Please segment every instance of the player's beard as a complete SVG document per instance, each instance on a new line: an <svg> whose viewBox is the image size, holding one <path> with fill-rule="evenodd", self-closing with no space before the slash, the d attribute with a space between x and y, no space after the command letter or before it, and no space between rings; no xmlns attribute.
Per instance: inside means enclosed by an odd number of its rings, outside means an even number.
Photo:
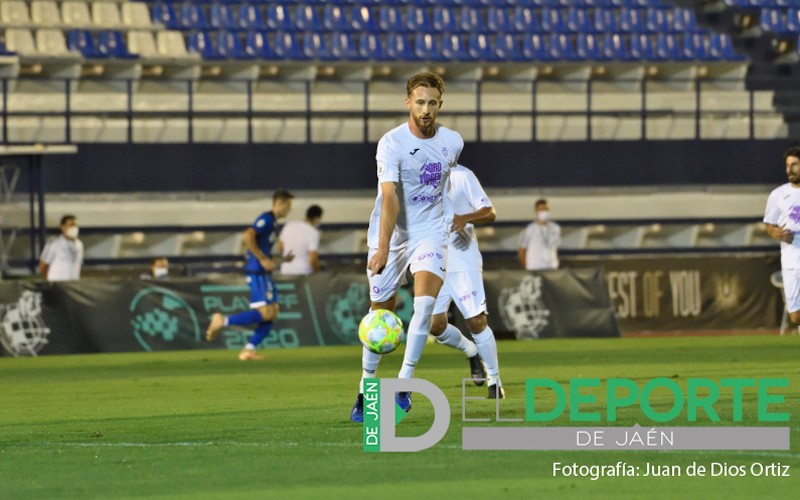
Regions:
<svg viewBox="0 0 800 500"><path fill-rule="evenodd" d="M429 119L426 123L422 119L422 115L418 116L414 116L413 118L416 125L418 129L421 133L427 137L432 137L435 124L435 118L429 115Z"/></svg>

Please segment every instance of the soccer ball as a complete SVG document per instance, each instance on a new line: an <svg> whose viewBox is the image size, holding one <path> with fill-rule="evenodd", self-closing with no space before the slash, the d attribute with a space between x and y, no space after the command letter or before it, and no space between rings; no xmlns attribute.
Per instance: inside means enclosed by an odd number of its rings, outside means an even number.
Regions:
<svg viewBox="0 0 800 500"><path fill-rule="evenodd" d="M364 347L373 352L379 354L386 354L394 351L403 340L404 334L403 324L399 317L389 310L380 309L371 311L361 320L358 332L359 338Z"/></svg>

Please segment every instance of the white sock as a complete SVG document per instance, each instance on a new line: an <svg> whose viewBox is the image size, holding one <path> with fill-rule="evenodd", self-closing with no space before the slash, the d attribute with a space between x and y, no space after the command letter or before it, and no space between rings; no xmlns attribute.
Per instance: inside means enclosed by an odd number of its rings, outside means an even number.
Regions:
<svg viewBox="0 0 800 500"><path fill-rule="evenodd" d="M441 344L449 346L459 350L465 353L467 357L474 357L478 352L477 348L474 343L465 337L458 328L451 324L448 324L444 332L435 339Z"/></svg>
<svg viewBox="0 0 800 500"><path fill-rule="evenodd" d="M477 334L473 333L473 338L478 351L480 354L487 371L488 385L495 385L502 386L499 376L499 369L496 342L492 330L487 326L483 331Z"/></svg>
<svg viewBox="0 0 800 500"><path fill-rule="evenodd" d="M376 375L377 368L382 355L373 352L362 346L362 375L359 384L359 393L363 393L363 383L365 378L374 378Z"/></svg>
<svg viewBox="0 0 800 500"><path fill-rule="evenodd" d="M426 296L414 297L414 312L411 320L408 325L406 346L404 356L403 364L399 373L398 378L413 378L414 371L417 363L420 359L427 340L430 329L432 319L432 315L436 300L434 297Z"/></svg>

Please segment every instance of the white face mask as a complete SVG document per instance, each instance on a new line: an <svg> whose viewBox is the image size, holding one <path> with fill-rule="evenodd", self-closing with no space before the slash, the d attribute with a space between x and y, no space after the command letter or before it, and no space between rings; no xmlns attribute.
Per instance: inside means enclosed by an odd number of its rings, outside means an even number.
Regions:
<svg viewBox="0 0 800 500"><path fill-rule="evenodd" d="M550 212L548 211L541 211L539 212L538 213L538 217L541 221L545 222L549 221L550 217Z"/></svg>
<svg viewBox="0 0 800 500"><path fill-rule="evenodd" d="M162 267L157 267L153 269L153 274L155 278L163 278L168 276L168 268Z"/></svg>
<svg viewBox="0 0 800 500"><path fill-rule="evenodd" d="M77 226L70 226L72 227L68 227L65 231L65 236L71 239L75 239L78 237L79 233L79 227Z"/></svg>

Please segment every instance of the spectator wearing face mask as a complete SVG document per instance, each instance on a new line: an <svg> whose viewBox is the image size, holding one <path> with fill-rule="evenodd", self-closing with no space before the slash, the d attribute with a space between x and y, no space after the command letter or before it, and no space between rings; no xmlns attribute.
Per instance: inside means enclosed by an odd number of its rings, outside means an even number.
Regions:
<svg viewBox="0 0 800 500"><path fill-rule="evenodd" d="M148 280L160 280L167 279L169 274L169 265L167 257L156 257L151 260L149 269L147 273L141 275L141 279Z"/></svg>
<svg viewBox="0 0 800 500"><path fill-rule="evenodd" d="M550 219L549 203L544 199L538 199L535 204L536 219L522 231L518 248L518 256L521 266L527 270L542 270L555 269L559 268L558 250L561 240L561 227Z"/></svg>
<svg viewBox="0 0 800 500"><path fill-rule="evenodd" d="M60 235L49 240L43 249L40 257L39 268L41 275L49 281L58 281L79 280L84 256L84 245L78 238L79 230L76 217L72 215L63 215L60 224Z"/></svg>
<svg viewBox="0 0 800 500"><path fill-rule="evenodd" d="M307 209L305 221L290 221L285 224L279 236L279 243L283 256L288 259L281 264L280 273L286 275L309 275L320 271L321 267L319 257L320 232L318 228L321 222L323 211L319 205L312 205Z"/></svg>

